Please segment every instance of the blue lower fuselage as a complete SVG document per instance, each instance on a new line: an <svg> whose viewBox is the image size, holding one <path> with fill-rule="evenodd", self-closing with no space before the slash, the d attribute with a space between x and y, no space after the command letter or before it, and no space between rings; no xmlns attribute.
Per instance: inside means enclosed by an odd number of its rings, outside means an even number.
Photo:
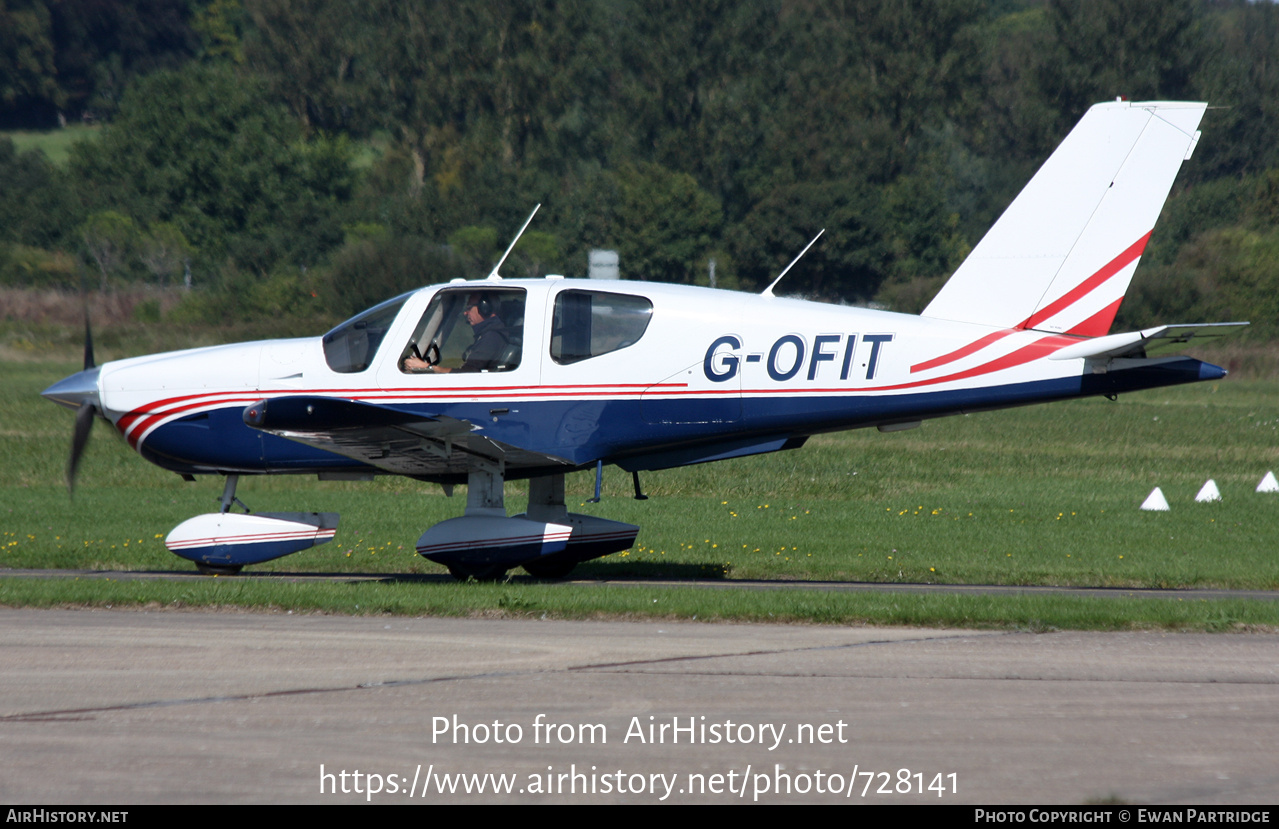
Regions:
<svg viewBox="0 0 1279 829"><path fill-rule="evenodd" d="M1224 369L1189 358L1172 358L1108 372L1007 385L905 394L778 395L651 399L518 401L498 407L492 401L435 403L426 401L388 407L425 417L445 416L483 425L482 434L497 441L562 458L581 469L601 461L637 470L665 468L789 448L798 438L817 433L885 425L1071 398L1115 394L1224 377ZM251 428L243 422L244 406L232 405L174 420L155 428L137 447L146 459L166 469L183 474L236 473L283 474L376 471L373 467ZM511 477L529 477L565 469L525 469ZM442 483L463 480L454 474L440 477Z"/></svg>

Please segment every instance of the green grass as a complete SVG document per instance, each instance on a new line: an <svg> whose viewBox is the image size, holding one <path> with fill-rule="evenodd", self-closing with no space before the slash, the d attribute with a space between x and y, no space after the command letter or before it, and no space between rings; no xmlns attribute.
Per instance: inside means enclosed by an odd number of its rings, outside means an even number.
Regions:
<svg viewBox="0 0 1279 829"><path fill-rule="evenodd" d="M643 475L647 502L631 500L629 474L606 469L604 502L586 505L594 479L588 472L569 477L570 508L643 526L635 549L580 566L575 575L603 578L725 578L1089 586L1279 588L1279 497L1252 491L1265 471L1279 466L1279 381L1227 381L1124 396L1117 402L1088 400L938 420L906 433L855 432L815 437L801 450ZM564 616L652 614L682 617L1070 627L1142 625L1205 628L1279 623L1279 602L1248 610L1162 600L1105 601L1041 597L848 596L810 591L733 591L576 588L522 583L480 588L423 583L251 585L244 579L150 586L95 580L37 589L10 578L0 588L0 603L191 603L351 611L354 605L409 613L546 612ZM99 423L72 502L61 482L73 415L38 398L40 389L77 369L73 363L0 362L0 567L185 571L191 566L164 550L162 536L183 519L215 509L222 481L209 477L190 484L143 461ZM334 483L293 476L242 480L239 495L256 510L338 511L344 517L332 543L251 569L259 571L439 574L443 569L413 554L414 541L428 525L461 513L464 495L449 500L435 487L392 477L371 483ZM1169 513L1142 513L1137 506L1157 484L1173 506ZM1192 497L1209 476L1218 482L1224 502L1196 505ZM508 485L508 510L522 510L523 484ZM648 591L668 597L654 608Z"/></svg>
<svg viewBox="0 0 1279 829"><path fill-rule="evenodd" d="M79 124L70 124L62 129L0 131L0 138L6 137L12 140L18 153L33 150L41 150L53 165L61 167L67 163L71 145L78 141L96 139L102 127ZM354 169L363 170L371 168L385 152L391 142L386 134L376 134L373 138L352 142L351 164Z"/></svg>
<svg viewBox="0 0 1279 829"><path fill-rule="evenodd" d="M21 131L1 132L0 136L7 137L13 140L16 149L20 152L40 149L53 165L62 166L68 161L70 145L79 140L96 138L99 128L76 124L61 129L32 131Z"/></svg>
<svg viewBox="0 0 1279 829"><path fill-rule="evenodd" d="M0 605L43 607L77 606L139 609L244 608L260 611L324 612L357 615L481 616L485 618L650 618L744 622L899 625L1009 629L1044 631L1059 628L1089 630L1146 629L1225 631L1271 629L1279 624L1279 603L1270 601L1095 598L1047 595L1010 596L855 592L845 593L797 589L747 591L665 587L644 585L591 587L523 582L499 584L426 583L407 577L376 582L295 584L284 580L257 581L240 578L215 578L182 582L117 580L97 578L51 580L0 578Z"/></svg>

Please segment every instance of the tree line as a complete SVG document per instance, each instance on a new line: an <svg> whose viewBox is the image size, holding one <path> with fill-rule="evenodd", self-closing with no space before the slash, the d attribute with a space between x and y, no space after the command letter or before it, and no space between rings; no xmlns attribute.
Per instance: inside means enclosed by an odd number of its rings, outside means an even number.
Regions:
<svg viewBox="0 0 1279 829"><path fill-rule="evenodd" d="M102 289L134 283L192 287L184 313L209 319L321 309L339 316L420 284L485 273L534 203L545 205L506 271L509 275L584 274L590 248L616 249L624 278L707 283L713 270L719 287L761 288L823 227L828 232L785 281L787 291L918 311L1089 105L1112 98L1209 100L1203 140L1184 168L1122 315L1132 324L1254 315L1271 301L1279 251L1279 145L1272 137L1279 97L1279 10L1270 2L1175 0L486 0L477 3L322 0L0 0L0 127L46 127L88 121L100 125L59 165L0 138L0 282L71 287L83 278Z"/></svg>

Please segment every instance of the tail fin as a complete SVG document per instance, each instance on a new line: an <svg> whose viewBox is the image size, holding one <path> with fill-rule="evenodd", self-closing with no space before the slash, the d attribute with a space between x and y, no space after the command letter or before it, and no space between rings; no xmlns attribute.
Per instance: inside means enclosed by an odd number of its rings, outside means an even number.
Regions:
<svg viewBox="0 0 1279 829"><path fill-rule="evenodd" d="M923 316L1010 328L1033 329L1094 337L1107 334L1179 168L1197 143L1204 102L1116 102L1094 105L1049 158L923 312Z"/></svg>

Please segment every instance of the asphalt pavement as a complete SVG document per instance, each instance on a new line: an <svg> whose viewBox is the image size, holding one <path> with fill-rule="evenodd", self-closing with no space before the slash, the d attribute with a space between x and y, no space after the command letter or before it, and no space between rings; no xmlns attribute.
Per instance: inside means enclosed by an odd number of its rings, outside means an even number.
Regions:
<svg viewBox="0 0 1279 829"><path fill-rule="evenodd" d="M1046 633L822 626L371 617L215 612L0 609L0 740L6 757L0 799L9 804L159 803L736 802L1266 804L1279 787L1279 636L1270 634Z"/></svg>

